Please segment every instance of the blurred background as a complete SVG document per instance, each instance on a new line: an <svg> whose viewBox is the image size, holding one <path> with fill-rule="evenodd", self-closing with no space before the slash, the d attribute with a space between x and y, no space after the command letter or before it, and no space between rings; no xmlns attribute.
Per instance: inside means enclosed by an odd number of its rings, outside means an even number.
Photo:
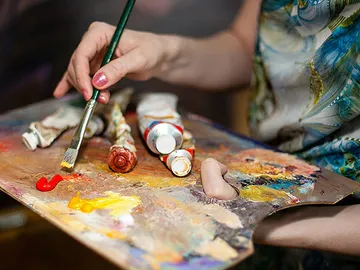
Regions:
<svg viewBox="0 0 360 270"><path fill-rule="evenodd" d="M72 53L77 46L82 36L93 21L102 21L116 25L125 4L125 0L0 0L0 78L2 82L2 101L1 112L51 97L54 88L66 69ZM224 29L231 23L241 4L240 0L138 0L128 23L128 28L136 30L176 34L195 37L203 37ZM126 80L122 80L118 86L133 85L137 91L172 91L179 95L181 104L185 109L205 116L227 126L232 125L230 120L232 93L208 93L169 85L156 80L138 83Z"/></svg>

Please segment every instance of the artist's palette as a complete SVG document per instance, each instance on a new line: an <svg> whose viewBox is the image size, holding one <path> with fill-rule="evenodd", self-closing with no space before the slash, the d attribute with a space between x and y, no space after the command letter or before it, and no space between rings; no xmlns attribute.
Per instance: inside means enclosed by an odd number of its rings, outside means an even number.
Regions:
<svg viewBox="0 0 360 270"><path fill-rule="evenodd" d="M184 122L186 128L192 132L196 140L196 159L192 173L187 178L175 178L158 158L147 151L138 135L135 115L127 115L128 123L132 126L138 152L139 163L130 174L117 174L110 171L107 164L110 143L103 138L94 138L84 144L73 173L61 172L60 163L63 155L71 140L73 131L67 132L51 147L30 152L22 145L21 136L31 121L38 120L53 112L66 101L51 101L8 113L0 118L0 188L81 242L110 260L116 265L129 269L223 269L246 258L254 251L251 240L253 229L263 218L280 209L301 204L321 203L328 204L336 202L358 189L358 184L342 177L309 165L293 157L267 150L261 145L242 137L235 136L216 128L212 124L192 116ZM230 170L225 178L232 184L240 188L240 196L232 201L218 201L207 197L201 188L199 176L200 161L208 157L213 157L228 165ZM36 189L36 181L42 177L50 179L58 173L66 179L50 192L41 192Z"/></svg>

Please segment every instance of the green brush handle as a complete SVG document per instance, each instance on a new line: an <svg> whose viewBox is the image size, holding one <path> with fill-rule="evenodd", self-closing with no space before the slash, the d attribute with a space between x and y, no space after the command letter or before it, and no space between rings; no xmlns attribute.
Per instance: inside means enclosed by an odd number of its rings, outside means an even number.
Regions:
<svg viewBox="0 0 360 270"><path fill-rule="evenodd" d="M109 63L111 60L118 45L120 39L125 28L130 15L133 8L136 0L128 0L125 7L113 36L106 53L102 62L101 67ZM96 100L98 99L100 92L97 88L93 88L93 94L91 99Z"/></svg>

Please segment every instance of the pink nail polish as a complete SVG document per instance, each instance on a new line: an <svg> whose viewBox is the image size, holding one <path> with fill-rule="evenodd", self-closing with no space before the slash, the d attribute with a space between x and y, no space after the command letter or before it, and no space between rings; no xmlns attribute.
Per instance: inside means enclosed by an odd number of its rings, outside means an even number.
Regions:
<svg viewBox="0 0 360 270"><path fill-rule="evenodd" d="M82 91L82 95L84 96L85 100L88 100L89 98L88 92L84 89L80 90Z"/></svg>
<svg viewBox="0 0 360 270"><path fill-rule="evenodd" d="M98 73L98 75L97 73L93 79L93 83L96 85L94 86L100 87L105 86L108 82L108 80L104 73Z"/></svg>

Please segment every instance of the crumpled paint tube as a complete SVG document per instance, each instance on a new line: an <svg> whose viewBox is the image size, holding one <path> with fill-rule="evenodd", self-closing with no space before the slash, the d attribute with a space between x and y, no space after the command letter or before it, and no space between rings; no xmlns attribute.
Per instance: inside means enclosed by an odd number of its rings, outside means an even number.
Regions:
<svg viewBox="0 0 360 270"><path fill-rule="evenodd" d="M180 149L176 150L171 153L167 155L160 155L160 160L172 171L175 176L182 177L186 176L190 173L192 169L192 165L195 153L195 141L192 134L188 131L185 130L183 134L183 143Z"/></svg>
<svg viewBox="0 0 360 270"><path fill-rule="evenodd" d="M108 125L111 120L112 122L111 115L111 109L108 108L113 108L114 104L118 104L124 113L126 111L128 104L129 104L133 94L133 88L126 88L113 94L112 95L108 104L98 104L95 111L93 116L87 127L85 138L88 139L101 134L106 130Z"/></svg>
<svg viewBox="0 0 360 270"><path fill-rule="evenodd" d="M73 128L77 126L81 118L82 110L78 108L70 106L66 106L57 110L56 112L42 120L31 123L29 127L29 132L22 134L23 142L27 148L33 151L37 149L38 146L42 148L48 147L53 143L55 139L59 137L62 133L70 128Z"/></svg>
<svg viewBox="0 0 360 270"><path fill-rule="evenodd" d="M113 171L121 173L125 173L129 172L134 169L137 163L136 147L135 146L134 140L131 134L131 127L127 124L125 119L123 115L119 104L114 104L110 115L111 119L106 133L110 140L114 141L114 144L111 146L110 151L108 158L108 162L109 166Z"/></svg>
<svg viewBox="0 0 360 270"><path fill-rule="evenodd" d="M43 148L49 147L63 132L76 127L79 123L83 114L83 108L81 108L69 105L60 108L54 113L46 117L42 120L31 123L29 127L29 131L22 134L23 143L28 149L33 151L37 149L38 147ZM88 139L101 134L106 127L106 123L100 116L105 107L100 103L89 123L84 137ZM133 93L133 89L127 88L114 94L110 102L122 104L126 104L125 109Z"/></svg>

